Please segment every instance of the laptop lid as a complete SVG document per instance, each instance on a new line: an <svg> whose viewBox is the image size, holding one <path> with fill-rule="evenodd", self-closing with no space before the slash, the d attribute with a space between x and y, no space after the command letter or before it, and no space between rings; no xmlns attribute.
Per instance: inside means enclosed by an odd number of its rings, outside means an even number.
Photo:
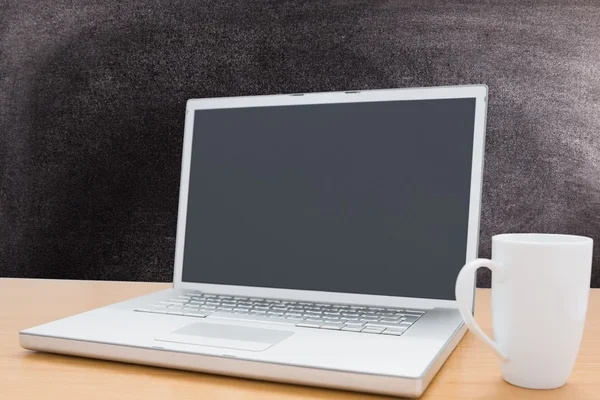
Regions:
<svg viewBox="0 0 600 400"><path fill-rule="evenodd" d="M237 295L421 307L454 306L454 282L461 265L477 256L487 88L483 86L428 88L222 98L191 100L187 103L174 276L174 286Z"/></svg>

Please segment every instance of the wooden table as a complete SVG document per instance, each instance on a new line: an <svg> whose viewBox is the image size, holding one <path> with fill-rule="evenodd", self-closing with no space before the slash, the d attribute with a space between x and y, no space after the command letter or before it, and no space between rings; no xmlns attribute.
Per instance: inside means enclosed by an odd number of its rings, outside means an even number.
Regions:
<svg viewBox="0 0 600 400"><path fill-rule="evenodd" d="M19 346L17 332L22 329L87 310L168 287L167 284L145 283L59 281L4 279L0 281L0 399L119 399L138 398L147 400L224 399L374 399L383 397L362 394L240 379L57 355L29 352ZM575 369L568 383L562 388L551 391L532 391L511 386L501 379L497 362L491 351L468 333L440 371L422 398L435 399L600 399L600 290L592 290L588 313L588 320L582 346ZM491 326L489 306L489 290L479 289L477 296L476 316L483 328L489 333Z"/></svg>

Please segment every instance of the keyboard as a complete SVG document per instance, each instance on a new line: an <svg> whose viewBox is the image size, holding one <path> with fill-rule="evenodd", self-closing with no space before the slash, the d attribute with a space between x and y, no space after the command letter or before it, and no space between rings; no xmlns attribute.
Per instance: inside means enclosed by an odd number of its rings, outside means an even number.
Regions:
<svg viewBox="0 0 600 400"><path fill-rule="evenodd" d="M425 310L366 306L313 302L302 302L296 301L208 294L199 292L187 292L142 308L134 309L139 312L174 315L201 318L210 316L228 319L294 325L298 327L331 330L400 336L426 312Z"/></svg>

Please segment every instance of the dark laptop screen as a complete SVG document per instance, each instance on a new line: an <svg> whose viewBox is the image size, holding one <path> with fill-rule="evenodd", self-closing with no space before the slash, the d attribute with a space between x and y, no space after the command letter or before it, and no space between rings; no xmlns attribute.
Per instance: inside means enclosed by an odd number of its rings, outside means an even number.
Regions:
<svg viewBox="0 0 600 400"><path fill-rule="evenodd" d="M466 259L467 232L476 99L423 100L200 110L195 114L182 281L220 284L443 299L454 299L455 278Z"/></svg>

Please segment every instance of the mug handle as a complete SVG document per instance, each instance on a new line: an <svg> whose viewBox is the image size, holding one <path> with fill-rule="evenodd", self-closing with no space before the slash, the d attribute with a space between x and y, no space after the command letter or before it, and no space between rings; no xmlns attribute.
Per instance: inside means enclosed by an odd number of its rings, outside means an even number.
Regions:
<svg viewBox="0 0 600 400"><path fill-rule="evenodd" d="M458 275L455 289L455 293L460 312L465 324L477 338L481 340L491 348L497 357L499 357L504 362L508 361L508 357L500 350L498 344L487 336L476 322L472 314L470 301L472 294L473 282L478 268L482 267L486 267L490 269L494 275L496 281L501 283L504 279L505 271L499 264L491 260L485 259L476 259L463 266Z"/></svg>

